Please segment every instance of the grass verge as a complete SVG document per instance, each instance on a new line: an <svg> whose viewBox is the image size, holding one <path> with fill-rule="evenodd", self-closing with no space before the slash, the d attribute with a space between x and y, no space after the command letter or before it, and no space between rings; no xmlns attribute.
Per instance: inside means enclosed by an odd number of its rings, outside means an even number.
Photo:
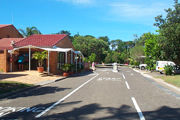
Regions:
<svg viewBox="0 0 180 120"><path fill-rule="evenodd" d="M0 94L3 94L9 92L17 91L17 90L29 87L32 87L34 85L21 83L20 82L8 81L0 81Z"/></svg>
<svg viewBox="0 0 180 120"><path fill-rule="evenodd" d="M157 77L163 79L164 81L171 84L176 86L180 88L180 75L176 75L172 76L163 76Z"/></svg>

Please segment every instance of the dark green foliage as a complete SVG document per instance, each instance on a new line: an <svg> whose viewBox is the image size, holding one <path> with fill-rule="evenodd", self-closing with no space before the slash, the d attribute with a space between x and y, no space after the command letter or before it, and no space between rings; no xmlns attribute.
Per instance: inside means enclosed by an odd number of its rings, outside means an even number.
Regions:
<svg viewBox="0 0 180 120"><path fill-rule="evenodd" d="M168 60L170 60L176 62L178 64L180 64L180 30L180 5L177 0L175 0L175 4L173 9L170 8L165 10L167 14L165 18L164 19L162 15L160 15L155 18L156 22L157 23L153 24L159 28L159 33L161 37L159 43L161 50L161 58Z"/></svg>
<svg viewBox="0 0 180 120"><path fill-rule="evenodd" d="M106 56L106 52L104 52L109 50L109 46L108 43L101 39L98 39L92 36L86 35L88 36L84 36L78 35L80 36L75 36L74 39L73 44L76 50L80 50L83 54L84 56L88 58L93 52L96 56L95 62L96 60L96 62L100 62L104 61L104 60Z"/></svg>
<svg viewBox="0 0 180 120"><path fill-rule="evenodd" d="M172 75L173 71L173 66L169 65L166 65L164 68L165 74L168 75Z"/></svg>
<svg viewBox="0 0 180 120"><path fill-rule="evenodd" d="M34 34L41 34L41 33L37 28L33 26L34 27L27 27L26 30L20 29L19 30L20 33L25 37L27 37Z"/></svg>
<svg viewBox="0 0 180 120"><path fill-rule="evenodd" d="M65 64L64 66L63 64L62 70L65 72L69 72L71 70L71 66L73 65L69 64Z"/></svg>

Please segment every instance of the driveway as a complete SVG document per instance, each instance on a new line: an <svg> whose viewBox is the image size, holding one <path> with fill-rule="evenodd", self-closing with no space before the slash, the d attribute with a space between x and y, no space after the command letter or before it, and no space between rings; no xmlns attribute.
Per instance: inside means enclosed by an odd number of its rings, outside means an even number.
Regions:
<svg viewBox="0 0 180 120"><path fill-rule="evenodd" d="M140 74L127 67L120 67L118 72L112 72L112 68L103 68L97 69L94 73L90 74L81 74L80 76L72 77L50 84L27 91L7 98L0 101L0 119L7 120L11 119L14 120L30 120L34 119L45 120L146 120L178 120L180 117L180 99L179 94L173 93L169 91L164 87L154 83L149 79L144 77Z"/></svg>

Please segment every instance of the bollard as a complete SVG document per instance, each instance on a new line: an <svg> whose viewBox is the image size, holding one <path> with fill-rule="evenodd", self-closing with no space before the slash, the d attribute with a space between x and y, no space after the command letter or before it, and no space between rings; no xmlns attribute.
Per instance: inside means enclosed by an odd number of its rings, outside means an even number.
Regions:
<svg viewBox="0 0 180 120"><path fill-rule="evenodd" d="M118 68L117 63L113 63L113 72L118 72Z"/></svg>

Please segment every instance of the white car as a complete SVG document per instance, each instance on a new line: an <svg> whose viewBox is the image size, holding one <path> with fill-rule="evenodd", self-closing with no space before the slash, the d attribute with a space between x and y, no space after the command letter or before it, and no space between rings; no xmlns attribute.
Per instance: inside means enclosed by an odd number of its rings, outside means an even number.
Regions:
<svg viewBox="0 0 180 120"><path fill-rule="evenodd" d="M156 64L156 71L160 72L161 74L164 70L164 67L167 65L175 66L176 64L174 62L170 61L157 61Z"/></svg>
<svg viewBox="0 0 180 120"><path fill-rule="evenodd" d="M142 70L146 69L147 65L148 64L141 64L140 63L139 68Z"/></svg>

